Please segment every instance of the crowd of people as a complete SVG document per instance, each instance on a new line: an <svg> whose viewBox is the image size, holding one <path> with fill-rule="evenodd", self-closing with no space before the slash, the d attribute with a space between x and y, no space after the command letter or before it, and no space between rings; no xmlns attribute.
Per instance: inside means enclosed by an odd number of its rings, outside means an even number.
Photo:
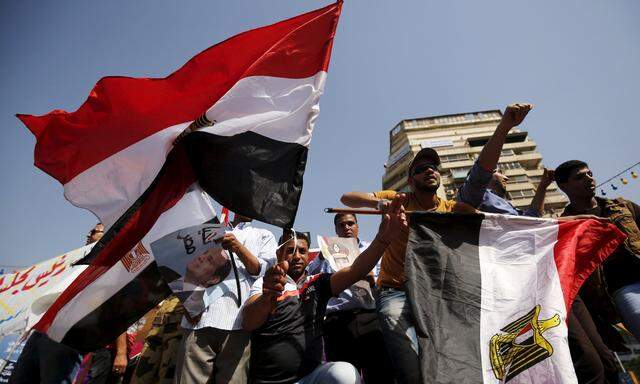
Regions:
<svg viewBox="0 0 640 384"><path fill-rule="evenodd" d="M484 212L542 217L546 189L554 180L570 201L559 221L594 217L608 219L627 235L627 239L585 283L574 303L568 319L569 347L578 379L582 383L617 383L619 366L613 353L625 348L615 327L626 329L640 341L640 206L623 198L611 199L596 197L594 176L585 161L568 160L554 169L545 169L529 208L523 212L512 205L506 195L507 176L499 171L499 157L508 132L523 121L533 106L526 104L508 105L496 130L477 158L455 200L444 200L437 195L441 179L439 154L432 148L422 148L408 165L407 179L410 191L347 192L339 199L348 207L377 209L383 212L379 228L371 243L360 237L357 214L338 214L334 216L335 236L356 239L361 253L350 266L335 271L321 253L311 261L309 256L310 240L306 233L285 231L277 242L272 232L251 226L251 219L236 214L230 231L219 241L222 248L238 256L239 292L234 296L220 295L198 314L188 313L175 296L162 302L147 322L143 347L136 362L128 361L128 334L124 334L103 350L93 352L90 359L37 333L32 334L17 364L10 383L48 382L73 382L81 365L87 365L81 383L133 382L133 383L420 383L420 352L412 313L404 287L404 262L409 232L407 211L461 212L466 213ZM356 298L351 286L364 282L375 292L375 304L364 304ZM87 241L95 241L103 229L97 225Z"/></svg>

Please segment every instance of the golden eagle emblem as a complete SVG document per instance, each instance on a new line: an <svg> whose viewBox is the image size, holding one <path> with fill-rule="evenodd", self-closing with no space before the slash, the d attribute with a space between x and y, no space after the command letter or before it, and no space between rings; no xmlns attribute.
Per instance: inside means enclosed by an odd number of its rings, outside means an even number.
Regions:
<svg viewBox="0 0 640 384"><path fill-rule="evenodd" d="M529 312L500 330L502 333L495 334L490 340L490 360L495 377L502 382L507 382L518 374L549 357L553 354L553 347L543 336L544 332L560 324L560 318L558 314L546 320L538 320L542 306L538 305Z"/></svg>

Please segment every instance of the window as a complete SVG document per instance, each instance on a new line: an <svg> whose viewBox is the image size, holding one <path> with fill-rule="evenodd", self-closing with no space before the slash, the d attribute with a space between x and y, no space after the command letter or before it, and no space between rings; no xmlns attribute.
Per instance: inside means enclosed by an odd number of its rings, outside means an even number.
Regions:
<svg viewBox="0 0 640 384"><path fill-rule="evenodd" d="M498 164L498 168L504 170L521 169L522 167L520 163L518 162L501 162Z"/></svg>
<svg viewBox="0 0 640 384"><path fill-rule="evenodd" d="M399 181L403 179L406 179L407 175L407 170L400 172L391 178L386 181L385 180L385 185L390 186L394 185L395 184Z"/></svg>
<svg viewBox="0 0 640 384"><path fill-rule="evenodd" d="M533 197L535 193L532 189L526 189L528 190L523 190L509 191L508 194L510 199Z"/></svg>
<svg viewBox="0 0 640 384"><path fill-rule="evenodd" d="M387 163L387 167L391 167L409 153L410 153L410 148L409 143L405 143L402 147L400 147L397 151L390 155L389 159Z"/></svg>
<svg viewBox="0 0 640 384"><path fill-rule="evenodd" d="M541 181L541 176L530 176L529 179L530 179L532 183L537 184Z"/></svg>
<svg viewBox="0 0 640 384"><path fill-rule="evenodd" d="M501 150L501 157L511 156L515 156L515 152L511 149Z"/></svg>
<svg viewBox="0 0 640 384"><path fill-rule="evenodd" d="M528 182L528 180L527 176L523 175L518 175L509 177L507 183L510 184L519 183L523 183Z"/></svg>
<svg viewBox="0 0 640 384"><path fill-rule="evenodd" d="M470 160L470 156L467 154L455 154L451 155L444 155L440 156L441 161L444 162L452 162L459 161Z"/></svg>
<svg viewBox="0 0 640 384"><path fill-rule="evenodd" d="M391 131L391 135L392 137L399 133L400 132L402 128L402 124L397 124Z"/></svg>
<svg viewBox="0 0 640 384"><path fill-rule="evenodd" d="M471 167L461 167L459 168L453 168L451 169L451 173L454 179L465 179Z"/></svg>

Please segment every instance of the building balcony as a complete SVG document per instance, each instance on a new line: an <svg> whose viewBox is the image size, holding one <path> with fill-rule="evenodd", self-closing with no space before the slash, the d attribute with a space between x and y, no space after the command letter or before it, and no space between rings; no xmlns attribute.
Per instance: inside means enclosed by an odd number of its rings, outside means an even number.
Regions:
<svg viewBox="0 0 640 384"><path fill-rule="evenodd" d="M513 157L514 161L518 161L526 168L537 168L541 162L542 158L541 154L536 152L529 153L525 153L519 154Z"/></svg>

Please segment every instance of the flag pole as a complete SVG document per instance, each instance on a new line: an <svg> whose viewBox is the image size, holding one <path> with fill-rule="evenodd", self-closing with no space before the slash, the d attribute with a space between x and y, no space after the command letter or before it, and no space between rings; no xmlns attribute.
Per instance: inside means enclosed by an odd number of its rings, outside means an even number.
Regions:
<svg viewBox="0 0 640 384"><path fill-rule="evenodd" d="M349 214L370 215L381 215L386 213L380 210L366 209L342 208L325 208L324 211L325 213L336 214ZM405 211L406 214L410 214L414 211Z"/></svg>

